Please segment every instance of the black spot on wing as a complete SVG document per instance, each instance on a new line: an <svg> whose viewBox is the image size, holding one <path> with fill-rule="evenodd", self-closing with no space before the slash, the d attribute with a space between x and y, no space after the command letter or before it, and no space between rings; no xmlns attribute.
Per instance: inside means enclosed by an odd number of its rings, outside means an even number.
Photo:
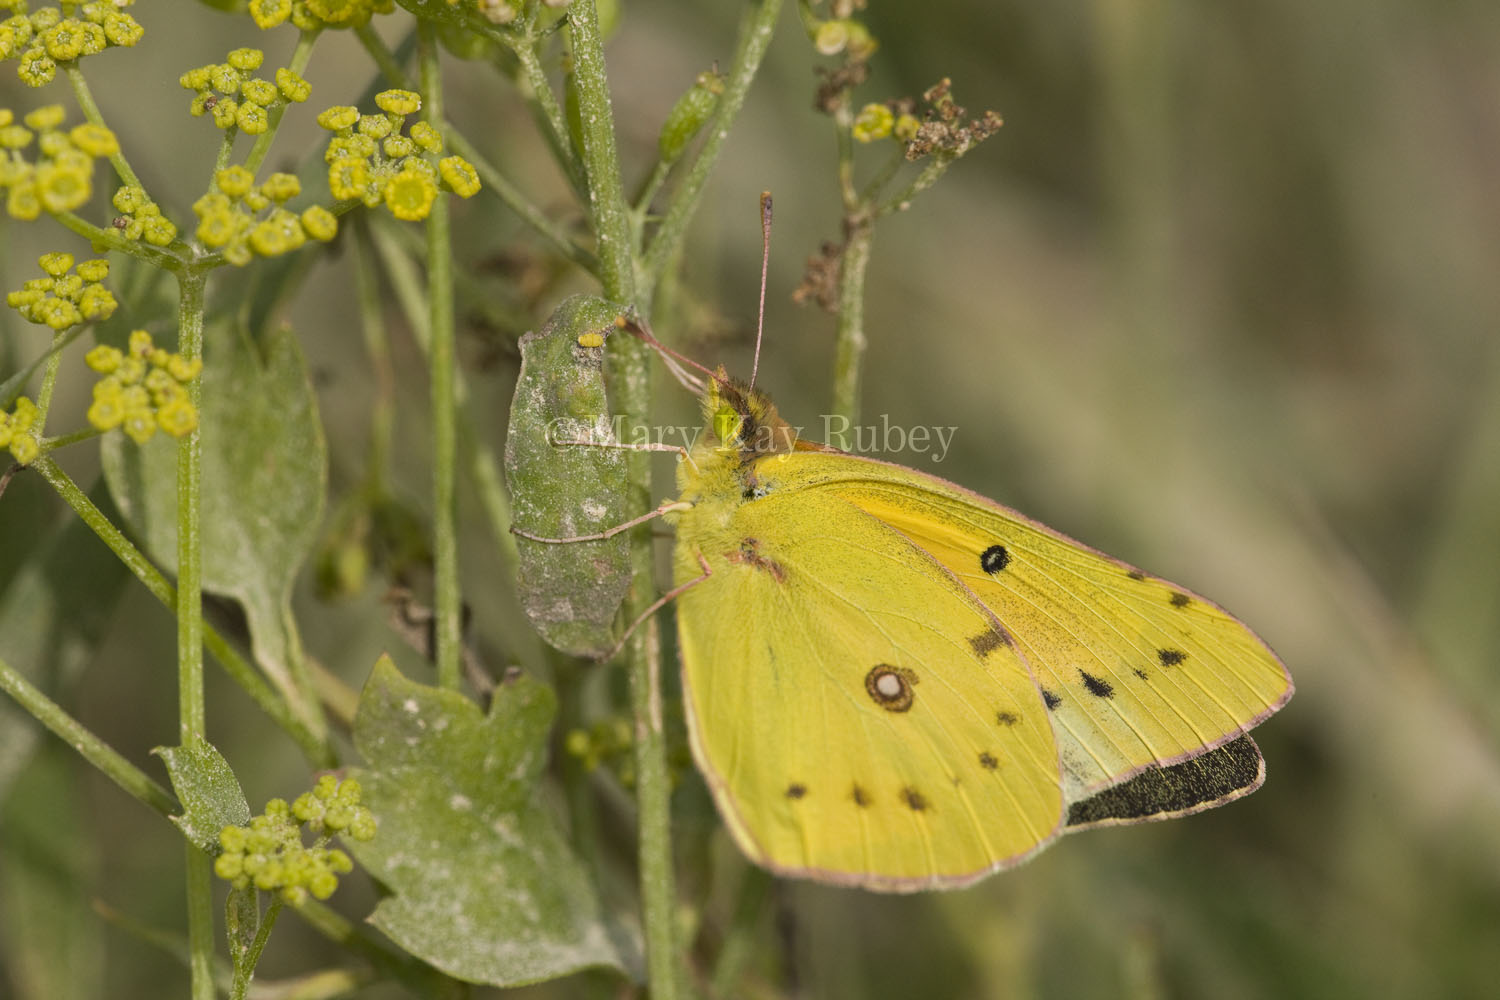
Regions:
<svg viewBox="0 0 1500 1000"><path fill-rule="evenodd" d="M920 791L911 786L905 786L901 792L901 799L911 810L919 812L927 810L929 806L927 799Z"/></svg>
<svg viewBox="0 0 1500 1000"><path fill-rule="evenodd" d="M1168 766L1151 768L1122 783L1070 805L1067 823L1070 827L1105 822L1138 822L1210 807L1253 789L1261 778L1262 758L1251 737L1243 736L1220 747L1189 760Z"/></svg>
<svg viewBox="0 0 1500 1000"><path fill-rule="evenodd" d="M1187 654L1181 650L1164 648L1157 651L1158 662L1163 666L1172 666L1180 664L1187 659Z"/></svg>
<svg viewBox="0 0 1500 1000"><path fill-rule="evenodd" d="M980 554L980 566L985 573L993 575L1002 571L1010 564L1010 556L1005 546L997 544L989 547Z"/></svg>
<svg viewBox="0 0 1500 1000"><path fill-rule="evenodd" d="M1092 695L1103 698L1110 698L1113 694L1113 687L1109 682L1080 670L1080 675L1086 690Z"/></svg>
<svg viewBox="0 0 1500 1000"><path fill-rule="evenodd" d="M1191 603L1192 599L1186 594L1179 592L1173 592L1169 599L1169 603L1176 608L1185 608Z"/></svg>
<svg viewBox="0 0 1500 1000"><path fill-rule="evenodd" d="M857 783L852 786L851 797L856 806L863 808L867 807L872 803L868 792Z"/></svg>
<svg viewBox="0 0 1500 1000"><path fill-rule="evenodd" d="M1044 687L1041 691L1046 707L1050 710L1054 710L1061 705L1062 701L1061 697Z"/></svg>
<svg viewBox="0 0 1500 1000"><path fill-rule="evenodd" d="M970 638L969 642L976 655L982 658L986 657L997 649L1010 646L1009 637L1001 629L992 627Z"/></svg>
<svg viewBox="0 0 1500 1000"><path fill-rule="evenodd" d="M1149 675L1143 670L1139 668L1135 668L1133 672L1140 680L1149 680Z"/></svg>
<svg viewBox="0 0 1500 1000"><path fill-rule="evenodd" d="M1127 575L1131 580L1142 581L1146 579L1146 576L1141 570L1133 569L1127 572Z"/></svg>
<svg viewBox="0 0 1500 1000"><path fill-rule="evenodd" d="M988 770L994 770L998 768L998 762L996 758L988 752L981 752L978 757L978 761L981 766Z"/></svg>
<svg viewBox="0 0 1500 1000"><path fill-rule="evenodd" d="M802 798L807 794L807 790L806 786L800 783L792 783L786 789L785 794L788 799L797 800Z"/></svg>
<svg viewBox="0 0 1500 1000"><path fill-rule="evenodd" d="M1010 711L1001 710L996 713L996 720L998 724L1006 726L1014 726L1019 720L1019 715Z"/></svg>

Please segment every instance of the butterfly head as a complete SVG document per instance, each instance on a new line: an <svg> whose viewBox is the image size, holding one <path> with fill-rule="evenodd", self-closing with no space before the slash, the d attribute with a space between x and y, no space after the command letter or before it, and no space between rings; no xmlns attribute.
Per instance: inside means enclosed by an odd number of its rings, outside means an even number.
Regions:
<svg viewBox="0 0 1500 1000"><path fill-rule="evenodd" d="M717 451L737 453L743 463L766 455L789 452L794 448L797 436L795 430L779 417L775 406L765 393L728 376L721 367L707 383L703 400L705 418Z"/></svg>

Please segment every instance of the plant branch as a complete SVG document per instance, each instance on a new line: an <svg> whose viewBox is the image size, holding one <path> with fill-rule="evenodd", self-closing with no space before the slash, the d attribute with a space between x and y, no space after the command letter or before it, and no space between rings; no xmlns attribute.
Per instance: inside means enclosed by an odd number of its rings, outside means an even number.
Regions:
<svg viewBox="0 0 1500 1000"><path fill-rule="evenodd" d="M170 816L180 807L171 793L101 740L33 685L15 669L0 658L0 689L55 735L77 751L81 756L131 796L164 816Z"/></svg>
<svg viewBox="0 0 1500 1000"><path fill-rule="evenodd" d="M429 297L429 364L432 430L434 597L434 656L439 686L457 691L461 681L461 601L458 574L455 473L456 442L455 351L452 257L447 196L439 194L426 221L427 290ZM419 23L419 56L425 119L441 130L444 120L443 97L436 30L429 20Z"/></svg>

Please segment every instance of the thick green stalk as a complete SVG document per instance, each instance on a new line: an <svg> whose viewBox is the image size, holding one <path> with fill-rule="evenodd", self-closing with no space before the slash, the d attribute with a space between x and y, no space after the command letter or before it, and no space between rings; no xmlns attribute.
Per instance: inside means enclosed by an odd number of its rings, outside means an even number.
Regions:
<svg viewBox="0 0 1500 1000"><path fill-rule="evenodd" d="M447 196L439 195L426 222L427 256L427 292L429 300L429 362L432 432L434 592L434 658L439 686L456 690L461 684L461 602L457 557L455 346L452 257ZM443 98L436 30L428 20L419 25L419 53L425 119L441 130L444 122Z"/></svg>
<svg viewBox="0 0 1500 1000"><path fill-rule="evenodd" d="M661 703L659 631L654 617L632 635L626 649L634 721L639 867L649 984L653 1000L671 1000L679 995L675 917L676 899L670 820L671 784L666 762ZM601 275L605 296L626 305L637 301L630 217L619 166L602 44L594 0L574 0L568 12L591 213L597 233ZM617 338L610 351L612 395L628 429L645 421L649 399L649 368L644 344L632 338ZM655 592L649 527L632 532L632 588L626 603L627 617L633 620L653 602ZM650 472L647 453L631 454L632 508L643 512L649 507Z"/></svg>
<svg viewBox="0 0 1500 1000"><path fill-rule="evenodd" d="M0 690L8 695L49 730L78 752L86 760L130 795L164 816L171 816L179 807L173 795L96 736L6 663L0 659Z"/></svg>
<svg viewBox="0 0 1500 1000"><path fill-rule="evenodd" d="M178 590L177 599L179 706L179 741L184 747L205 739L206 717L203 680L203 634L201 577L202 538L201 527L202 430L201 426L179 442L177 477ZM184 843L192 1000L215 1000L213 977L214 931L211 876L208 856L189 841ZM178 273L178 353L188 361L202 358L206 271L191 267ZM200 413L202 409L202 375L193 378L187 386L188 400Z"/></svg>
<svg viewBox="0 0 1500 1000"><path fill-rule="evenodd" d="M853 426L859 419L859 389L862 358L867 342L864 326L864 290L873 237L873 224L867 220L851 226L841 262L839 285L839 307L832 408L832 413L847 420L846 426ZM848 442L830 442L845 446Z"/></svg>

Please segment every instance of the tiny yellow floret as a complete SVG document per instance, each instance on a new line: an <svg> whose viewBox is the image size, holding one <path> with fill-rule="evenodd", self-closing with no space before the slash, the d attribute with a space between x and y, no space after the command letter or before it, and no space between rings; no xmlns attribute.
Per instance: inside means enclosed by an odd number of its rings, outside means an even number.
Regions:
<svg viewBox="0 0 1500 1000"><path fill-rule="evenodd" d="M421 99L419 94L411 91L394 89L381 92L375 96L375 102L380 109L392 114L401 115L411 114L421 109Z"/></svg>

